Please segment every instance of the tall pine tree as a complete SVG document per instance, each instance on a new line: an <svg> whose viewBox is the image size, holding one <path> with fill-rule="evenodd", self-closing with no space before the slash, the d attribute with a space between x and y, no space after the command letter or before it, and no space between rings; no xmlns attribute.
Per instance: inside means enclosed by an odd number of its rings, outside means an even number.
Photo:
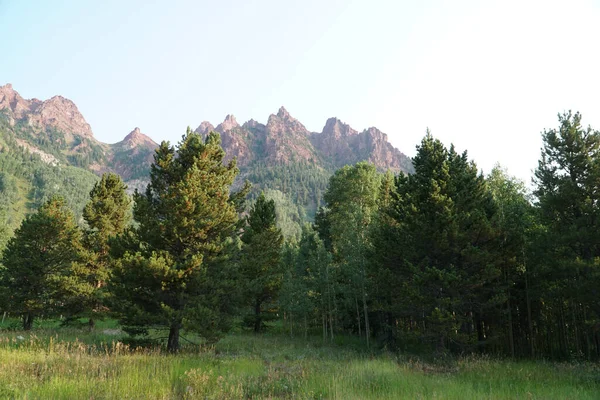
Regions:
<svg viewBox="0 0 600 400"><path fill-rule="evenodd" d="M568 112L559 116L559 128L544 131L542 153L535 174L535 189L541 221L545 228L544 233L539 237L540 247L549 244L544 259L539 259L538 277L544 284L539 290L544 302L544 313L552 316L541 323L541 330L546 332L549 340L540 339L539 346L545 341L546 352L566 359L571 353L600 356L600 334L598 330L600 323L600 264L598 260L600 252L600 132L581 125L581 114Z"/></svg>
<svg viewBox="0 0 600 400"><path fill-rule="evenodd" d="M129 224L131 212L130 207L130 199L126 192L126 187L119 175L112 173L103 174L100 181L96 183L90 193L90 199L83 211L83 216L88 226L84 236L84 241L86 252L86 261L77 267L77 272L88 286L87 290L79 292L82 295L71 298L72 307L70 307L71 315L77 316L88 315L90 328L94 326L94 317L106 311L106 295L105 286L110 276L111 264L109 241L124 232Z"/></svg>
<svg viewBox="0 0 600 400"><path fill-rule="evenodd" d="M119 313L121 322L130 333L145 334L150 327L168 330L167 350L174 352L180 348L180 332L182 328L198 332L210 341L230 327L236 290L232 263L227 262L228 252L238 228L238 211L243 195L229 192L238 170L235 159L227 164L223 164L224 154L218 133L210 133L205 140L189 129L176 149L164 141L157 150L151 170L150 183L145 193L135 193L134 218L138 225L124 237L121 247L123 255L115 267L111 287L115 300L113 306Z"/></svg>
<svg viewBox="0 0 600 400"><path fill-rule="evenodd" d="M247 224L241 238L244 245L242 250L241 269L244 279L247 302L252 309L252 313L246 317L246 323L253 327L254 332L259 333L262 329L265 321L272 319L273 315L265 306L272 305L277 299L282 281L282 273L280 261L283 239L281 229L277 228L275 204L274 200L267 200L262 192L251 209L247 218Z"/></svg>

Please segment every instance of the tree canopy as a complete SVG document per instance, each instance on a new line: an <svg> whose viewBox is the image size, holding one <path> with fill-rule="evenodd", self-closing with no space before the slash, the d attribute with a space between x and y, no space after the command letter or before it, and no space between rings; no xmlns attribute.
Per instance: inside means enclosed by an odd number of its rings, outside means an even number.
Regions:
<svg viewBox="0 0 600 400"><path fill-rule="evenodd" d="M223 260L228 256L227 249L237 228L238 216L235 194L231 193L230 188L238 171L235 160L224 165L223 160L225 154L220 145L220 136L216 133L210 133L205 140L189 129L176 148L164 142L158 147L151 170L150 182L145 193L134 193L134 218L137 224L123 239L130 247L116 264L111 285L114 298L113 308L119 312L121 322L130 333L145 334L150 326L169 330L168 351L178 351L180 330L184 328L198 332L209 340L229 328L232 309L230 294L233 290L235 275L232 266Z"/></svg>

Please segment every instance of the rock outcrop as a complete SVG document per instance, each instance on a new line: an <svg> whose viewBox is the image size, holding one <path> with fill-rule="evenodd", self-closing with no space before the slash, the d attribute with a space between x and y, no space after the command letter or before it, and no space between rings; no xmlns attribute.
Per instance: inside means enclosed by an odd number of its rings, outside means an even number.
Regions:
<svg viewBox="0 0 600 400"><path fill-rule="evenodd" d="M290 115L290 113L282 106L277 113L270 115L266 126L252 119L240 126L233 115L228 115L223 122L215 127L207 121L202 122L195 131L204 135L211 131L216 131L221 134L222 144L227 154L227 159L236 156L240 167L251 165L255 161L260 161L268 165L282 165L299 162L316 164L328 169L335 168L365 160L372 162L381 170L401 171L407 173L412 172L412 164L409 158L391 145L388 141L387 135L376 128L368 128L360 133L337 118L328 119L321 133L309 132L304 125Z"/></svg>
<svg viewBox="0 0 600 400"><path fill-rule="evenodd" d="M24 99L13 89L11 83L4 86L0 86L0 110L6 113L11 125L21 122L33 128L44 130L52 128L64 133L68 144L77 136L92 139L93 135L91 128L76 106L72 101L61 96L55 96L48 100L42 101L35 99Z"/></svg>

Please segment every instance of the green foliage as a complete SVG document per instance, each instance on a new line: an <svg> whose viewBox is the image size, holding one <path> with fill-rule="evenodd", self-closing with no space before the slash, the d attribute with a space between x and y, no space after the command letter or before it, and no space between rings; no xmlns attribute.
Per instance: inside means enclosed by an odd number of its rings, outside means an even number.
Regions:
<svg viewBox="0 0 600 400"><path fill-rule="evenodd" d="M48 164L42 161L39 155L29 153L18 145L16 141L17 135L4 119L0 117L0 151L0 213L4 213L6 220L6 228L10 235L16 229L27 214L33 212L54 195L62 196L75 215L76 220L81 222L82 210L89 197L89 192L94 184L98 180L97 176L90 172L77 167Z"/></svg>
<svg viewBox="0 0 600 400"><path fill-rule="evenodd" d="M559 116L559 128L544 131L542 135L544 145L538 167L535 172L535 191L540 219L540 224L533 239L531 257L534 263L532 289L540 298L540 302L535 301L532 306L547 317L540 321L539 331L547 333L546 337L540 334L531 350L554 354L562 358L569 358L573 354L587 357L598 356L599 343L600 309L598 305L598 288L600 284L600 232L598 228L600 224L600 132L581 125L581 114L568 112ZM560 333L554 334L556 321L561 325ZM555 342L548 338L549 334L558 338ZM591 342L596 342L594 350Z"/></svg>
<svg viewBox="0 0 600 400"><path fill-rule="evenodd" d="M261 191L267 191L268 189L280 191L290 198L298 205L304 208L304 212L309 218L313 217L317 209L321 204L323 194L326 190L329 178L333 171L324 169L313 164L301 163L293 163L285 165L267 165L261 162L257 162L245 167L240 174L253 184L253 190L250 195L250 199L256 198Z"/></svg>
<svg viewBox="0 0 600 400"><path fill-rule="evenodd" d="M134 218L138 225L123 236L124 248L131 246L115 267L111 287L114 298L113 308L118 311L126 330L133 333L144 333L151 327L170 329L167 347L171 352L179 349L179 330L184 327L200 332L208 339L212 339L229 328L234 298L233 264L226 262L235 243L231 238L236 233L238 218L235 196L230 195L230 188L238 172L235 161L223 165L224 154L218 134L210 134L203 143L201 136L189 130L176 149L164 141L157 150L151 170L151 181L145 193L135 193Z"/></svg>
<svg viewBox="0 0 600 400"><path fill-rule="evenodd" d="M76 272L86 290L79 291L79 296L70 297L67 314L72 318L85 315L89 316L92 327L94 322L92 318L103 315L106 310L106 294L105 287L110 275L112 261L109 254L109 241L118 235L123 233L129 224L130 216L130 198L126 193L126 186L118 175L110 173L103 175L100 181L96 183L90 193L90 199L83 211L83 215L88 227L83 238L85 249L85 261L77 265Z"/></svg>
<svg viewBox="0 0 600 400"><path fill-rule="evenodd" d="M352 167L347 166L338 170L331 178L328 189L324 196L328 209L327 216L333 259L338 264L342 278L341 286L347 317L356 312L356 324L359 334L364 330L367 343L369 343L370 331L368 296L371 275L368 259L372 244L370 233L372 221L378 209L378 198L381 178L374 165L365 162L361 162ZM361 303L362 313L359 308L358 303ZM361 318L365 320L361 328Z"/></svg>
<svg viewBox="0 0 600 400"><path fill-rule="evenodd" d="M50 315L56 314L62 309L64 301L78 290L78 281L73 271L73 264L81 260L81 233L63 198L54 197L40 207L38 212L27 217L8 244L2 256L2 263L4 267L0 276L0 285L9 311L23 316L24 329L31 329L34 318L41 314Z"/></svg>
<svg viewBox="0 0 600 400"><path fill-rule="evenodd" d="M444 352L450 344L461 348L475 342L484 343L486 338L477 325L486 325L494 321L482 321L488 310L496 305L493 289L499 274L493 243L496 233L492 225L495 207L483 176L478 174L476 166L468 161L466 153L458 154L453 147L448 150L428 133L418 148L414 160L415 174L397 179L397 188L390 205L386 207L387 218L381 220L386 226L381 230L394 238L377 243L377 253L388 254L386 258L382 257L384 274L391 276L402 289L400 295L387 293L381 301L395 304L389 311L388 319L403 319L402 328L408 331L419 329L422 337ZM478 327L475 333L471 326ZM412 321L418 322L412 327Z"/></svg>
<svg viewBox="0 0 600 400"><path fill-rule="evenodd" d="M335 313L337 288L337 271L331 261L331 257L317 233L309 224L303 227L302 236L297 249L289 249L288 269L286 273L282 291L285 295L282 302L284 309L288 314L289 319L290 331L293 335L294 318L297 325L304 323L304 335L308 333L306 324L308 320L316 320L321 322L323 331L323 340L329 338L333 341L333 323L336 317Z"/></svg>
<svg viewBox="0 0 600 400"><path fill-rule="evenodd" d="M300 238L302 230L302 225L306 218L303 208L292 201L290 197L278 190L268 189L264 191L265 199L274 201L276 215L277 227L281 230L282 234L286 240L291 240L298 241Z"/></svg>
<svg viewBox="0 0 600 400"><path fill-rule="evenodd" d="M262 192L252 207L246 220L247 224L241 237L243 244L240 268L245 288L245 295L247 299L247 305L252 309L252 313L245 318L246 324L253 327L255 332L260 332L263 328L264 321L273 319L273 304L277 299L281 285L282 275L280 268L281 247L283 242L283 236L280 229L276 225L277 220L274 200L268 200ZM269 310L264 308L270 306Z"/></svg>

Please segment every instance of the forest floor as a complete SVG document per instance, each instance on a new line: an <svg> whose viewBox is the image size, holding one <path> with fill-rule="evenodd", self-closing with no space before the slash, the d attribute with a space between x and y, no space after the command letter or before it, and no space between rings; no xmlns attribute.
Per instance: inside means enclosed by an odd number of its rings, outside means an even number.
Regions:
<svg viewBox="0 0 600 400"><path fill-rule="evenodd" d="M479 356L446 360L442 362L426 362L415 356L393 354L382 350L370 351L357 339L339 336L334 343L324 344L318 337L296 338L274 333L261 335L239 332L226 336L214 346L200 347L187 344L179 355L169 355L158 349L131 349L119 341L126 337L112 321L100 322L92 333L87 329L61 328L54 321L43 324L30 333L14 330L16 321L12 321L12 329L0 329L0 399L13 399L238 399L242 398L261 399L285 398L318 399L600 399L600 365L592 363L558 363L538 361L508 361Z"/></svg>

